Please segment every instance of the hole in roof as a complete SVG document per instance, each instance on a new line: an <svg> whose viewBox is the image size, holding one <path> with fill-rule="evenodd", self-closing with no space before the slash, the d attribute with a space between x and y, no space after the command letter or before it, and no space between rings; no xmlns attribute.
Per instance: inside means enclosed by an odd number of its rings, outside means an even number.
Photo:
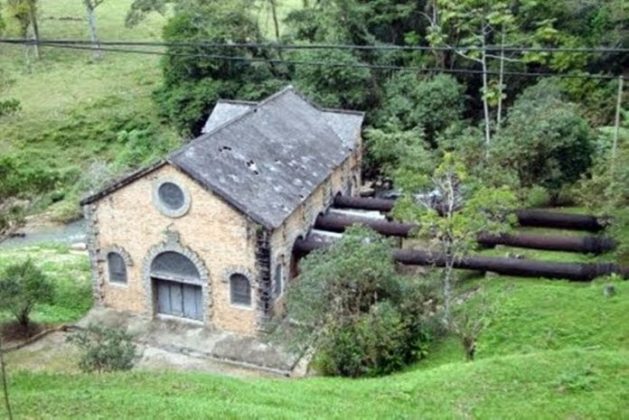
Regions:
<svg viewBox="0 0 629 420"><path fill-rule="evenodd" d="M226 151L231 151L232 149L231 147L227 146L223 146L219 147L219 152Z"/></svg>

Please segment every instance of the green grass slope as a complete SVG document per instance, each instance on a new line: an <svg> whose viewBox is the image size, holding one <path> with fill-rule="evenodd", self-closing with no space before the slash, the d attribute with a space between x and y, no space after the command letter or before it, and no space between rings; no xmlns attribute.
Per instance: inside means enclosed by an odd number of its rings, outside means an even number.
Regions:
<svg viewBox="0 0 629 420"><path fill-rule="evenodd" d="M427 358L401 373L387 377L355 380L338 378L278 379L236 379L210 375L183 373L155 373L144 371L99 375L60 373L34 373L20 370L19 364L9 366L11 395L18 418L114 418L204 418L226 417L231 418L468 418L621 418L629 416L626 402L629 398L629 331L625 326L625 318L629 310L629 283L604 279L587 284L545 280L488 277L469 280L460 286L465 289L482 287L489 299L498 303L488 327L480 336L476 362L466 362L460 344L452 337L433 343ZM88 267L83 260L75 260L63 249L41 247L27 251L44 265L50 274L62 279L81 279L68 289L89 287ZM65 302L61 299L58 309L38 306L36 313L39 320L71 318L77 314L64 315ZM614 296L606 297L602 290L609 283L617 290ZM8 254L0 265L17 256ZM48 311L57 312L56 317L46 318Z"/></svg>
<svg viewBox="0 0 629 420"><path fill-rule="evenodd" d="M11 391L17 417L74 418L310 418L528 418L620 418L629 415L626 405L629 395L629 351L588 351L566 350L490 358L472 363L447 364L426 371L405 373L384 378L360 380L337 379L271 380L242 380L195 374L152 374L143 372L97 375L72 375L20 373L11 377Z"/></svg>
<svg viewBox="0 0 629 420"><path fill-rule="evenodd" d="M161 121L150 94L162 81L158 56L106 53L101 61L93 61L92 52L43 47L41 60L35 60L29 48L0 44L0 99L14 98L21 102L21 109L18 113L0 118L0 147L3 166L11 163L12 176L4 182L14 182L23 197L36 198L35 212L46 210L52 205L53 217L62 221L78 217L78 199L102 173L89 172L95 162L110 165L110 176L145 163L179 144L179 136ZM45 39L74 38L89 40L82 1L40 0L39 15L41 37ZM104 1L96 11L98 33L101 39L158 40L165 18L155 13L135 29L124 28L124 18L131 0ZM8 36L17 35L9 21Z"/></svg>

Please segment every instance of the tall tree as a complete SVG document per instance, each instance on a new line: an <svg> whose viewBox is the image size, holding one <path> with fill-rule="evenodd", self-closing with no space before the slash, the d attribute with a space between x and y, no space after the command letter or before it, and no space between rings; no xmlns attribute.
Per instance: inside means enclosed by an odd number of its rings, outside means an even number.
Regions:
<svg viewBox="0 0 629 420"><path fill-rule="evenodd" d="M95 9L105 0L83 0L84 5L86 10L88 26L93 49L94 49L94 59L102 59L102 50L100 49L100 45L97 34L96 22Z"/></svg>
<svg viewBox="0 0 629 420"><path fill-rule="evenodd" d="M445 256L445 266L442 272L442 286L444 303L443 314L444 325L448 328L452 328L452 308L454 283L456 279L454 264L469 253L477 245L476 240L481 231L496 234L505 232L514 220L512 212L516 205L515 195L506 187L495 188L485 186L477 180L469 176L464 164L452 153L445 153L442 162L432 173L422 176L412 173L405 173L395 181L406 192L396 205L394 212L397 218L408 221L414 221L421 225L419 235L430 241L433 249ZM422 192L431 187L436 200L422 198Z"/></svg>
<svg viewBox="0 0 629 420"><path fill-rule="evenodd" d="M485 142L487 153L491 143L492 125L489 109L489 104L491 95L488 74L489 60L492 56L487 50L497 33L513 22L514 17L510 9L510 2L506 0L434 0L432 4L433 14L425 13L426 18L430 21L429 34L427 38L432 46L462 46L454 52L459 56L472 61L480 65L482 72L482 83L481 94L483 109ZM503 55L501 61L505 61Z"/></svg>
<svg viewBox="0 0 629 420"><path fill-rule="evenodd" d="M40 57L39 44L40 39L38 22L37 17L37 0L7 0L7 11L9 16L17 21L20 29L20 35L23 39L28 37L29 27L32 28L34 41L35 39L34 48L35 54L38 59Z"/></svg>

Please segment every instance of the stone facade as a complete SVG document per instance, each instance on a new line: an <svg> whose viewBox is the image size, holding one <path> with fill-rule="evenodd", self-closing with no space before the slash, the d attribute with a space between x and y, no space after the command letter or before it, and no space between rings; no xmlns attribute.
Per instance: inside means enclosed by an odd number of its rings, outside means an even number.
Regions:
<svg viewBox="0 0 629 420"><path fill-rule="evenodd" d="M265 331L270 319L283 313L284 290L296 272L292 252L296 238L307 236L318 215L327 209L337 194L353 195L360 185L362 146L359 132L365 114L349 111L320 109L288 87L258 103L247 103L238 115L225 114L219 103L213 112L224 124L185 145L161 162L132 174L82 201L88 225L88 249L93 269L93 289L96 302L113 309L154 317L172 317L246 335L256 335Z"/></svg>
<svg viewBox="0 0 629 420"><path fill-rule="evenodd" d="M194 263L201 266L208 283L204 288L205 318L207 324L219 328L246 334L253 334L257 331L254 307L248 308L230 305L229 274L244 273L251 281L253 302L256 300L256 287L257 273L255 259L257 225L222 200L170 165L165 165L93 203L85 205L85 212L90 228L90 251L94 268L94 290L97 301L111 308L154 316L155 312L147 271L153 256L162 251L169 250L185 251ZM183 217L173 218L165 215L154 205L152 196L154 183L166 178L175 180L186 189L190 197L189 211ZM118 284L108 281L106 257L108 250L122 248L134 263L127 266L128 279L126 284ZM179 236L176 240L168 235Z"/></svg>
<svg viewBox="0 0 629 420"><path fill-rule="evenodd" d="M282 266L284 289L290 280L292 249L295 239L306 236L318 215L327 209L336 193L350 194L358 188L360 181L360 150L356 150L348 159L321 184L313 192L279 229L269 231L254 222L170 164L163 165L92 203L84 205L84 209L89 229L88 247L93 267L94 296L97 302L113 309L156 316L155 296L149 267L154 257L165 251L179 252L193 262L200 274L203 297L203 321L207 326L253 336L265 329L266 322L273 316L282 313L284 293L274 294L274 275L278 264ZM165 180L172 181L185 188L187 212L183 215L175 217L167 215L155 202L154 191ZM229 277L235 273L244 274L250 280L252 299L251 307L231 305ZM107 260L108 252L115 252L122 256L126 264L127 283L109 282Z"/></svg>

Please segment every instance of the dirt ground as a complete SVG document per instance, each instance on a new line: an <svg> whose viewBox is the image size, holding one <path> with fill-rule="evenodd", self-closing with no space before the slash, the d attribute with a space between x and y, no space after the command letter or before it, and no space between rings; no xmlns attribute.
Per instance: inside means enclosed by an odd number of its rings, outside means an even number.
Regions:
<svg viewBox="0 0 629 420"><path fill-rule="evenodd" d="M78 365L80 354L76 347L65 341L69 333L60 331L51 333L39 340L20 349L8 352L6 356L7 367L11 370L18 370L73 373L79 372ZM186 371L203 372L238 377L278 377L278 375L268 372L240 367L226 363L214 361L206 358L192 356L168 351L147 345L138 345L138 359L133 369L140 370L167 371Z"/></svg>
<svg viewBox="0 0 629 420"><path fill-rule="evenodd" d="M204 372L241 377L256 377L265 376L274 377L303 376L306 372L307 361L299 356L283 350L277 346L255 337L242 336L224 331L213 330L200 325L168 320L150 319L137 315L95 307L78 323L77 327L84 328L93 323L122 329L132 336L137 345L138 357L134 369L163 371L168 370ZM72 344L65 342L71 332L55 331L21 348L7 352L6 359L11 369L37 371L78 372L79 351Z"/></svg>

